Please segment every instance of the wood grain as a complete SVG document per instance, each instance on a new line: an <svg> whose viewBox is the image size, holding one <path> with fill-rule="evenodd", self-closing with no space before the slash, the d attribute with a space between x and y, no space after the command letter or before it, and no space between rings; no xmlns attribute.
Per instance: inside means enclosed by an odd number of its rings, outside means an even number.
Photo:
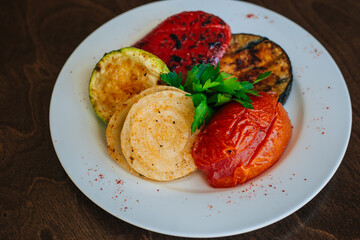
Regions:
<svg viewBox="0 0 360 240"><path fill-rule="evenodd" d="M135 227L112 216L101 209L84 196L70 180L61 166L53 147L49 130L49 107L52 90L58 74L70 54L83 39L102 24L121 13L152 1L98 0L57 0L49 1L31 0L25 1L0 1L0 44L1 48L0 61L0 230L0 239L182 239L152 232ZM360 0L310 0L298 1L252 0L251 2L278 12L302 26L321 42L330 53L342 71L351 95L353 115L353 126L349 146L342 163L332 179L318 195L301 209L283 220L262 229L244 234L221 239L360 239L360 195L359 178L360 164L360 86L359 82L360 62Z"/></svg>

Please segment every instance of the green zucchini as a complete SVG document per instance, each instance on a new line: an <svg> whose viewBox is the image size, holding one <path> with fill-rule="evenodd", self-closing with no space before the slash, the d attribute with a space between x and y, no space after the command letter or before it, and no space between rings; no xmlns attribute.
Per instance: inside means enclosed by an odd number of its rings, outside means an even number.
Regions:
<svg viewBox="0 0 360 240"><path fill-rule="evenodd" d="M118 106L133 96L148 88L158 85L164 84L160 78L160 74L169 72L169 69L163 61L154 55L150 53L140 49L132 47L127 47L110 52L104 55L100 61L96 65L92 73L89 85L89 94L92 105L97 115L106 123L108 123L111 117L116 110Z"/></svg>

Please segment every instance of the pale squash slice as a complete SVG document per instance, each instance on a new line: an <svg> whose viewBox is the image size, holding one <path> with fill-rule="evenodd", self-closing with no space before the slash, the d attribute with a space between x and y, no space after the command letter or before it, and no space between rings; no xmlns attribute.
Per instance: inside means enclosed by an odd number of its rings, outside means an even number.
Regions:
<svg viewBox="0 0 360 240"><path fill-rule="evenodd" d="M116 111L111 118L107 126L106 135L108 151L111 157L125 170L137 176L144 177L134 170L128 163L125 157L122 152L121 147L121 139L120 137L124 122L129 111L134 103L138 102L141 98L148 95L152 93L166 90L170 90L184 92L179 89L174 87L166 86L158 86L154 87L151 87L132 97L125 102L119 105Z"/></svg>
<svg viewBox="0 0 360 240"><path fill-rule="evenodd" d="M133 104L125 120L121 134L121 145L122 151L129 165L137 172L147 178L160 181L168 181L180 178L185 176L196 170L196 167L191 153L193 144L199 131L192 134L190 129L194 114L194 107L191 97L185 96L186 92L175 90L166 90L149 94L143 97Z"/></svg>

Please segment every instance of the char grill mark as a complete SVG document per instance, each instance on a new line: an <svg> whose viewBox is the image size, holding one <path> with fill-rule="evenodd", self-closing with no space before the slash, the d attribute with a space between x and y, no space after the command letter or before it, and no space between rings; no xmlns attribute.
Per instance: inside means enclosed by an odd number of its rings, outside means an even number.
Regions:
<svg viewBox="0 0 360 240"><path fill-rule="evenodd" d="M171 39L175 42L174 49L181 49L182 47L182 42L181 42L176 34L171 33L170 35L169 35Z"/></svg>
<svg viewBox="0 0 360 240"><path fill-rule="evenodd" d="M176 55L173 55L170 57L169 70L172 71L178 66L183 64L182 63L183 59L180 57Z"/></svg>
<svg viewBox="0 0 360 240"><path fill-rule="evenodd" d="M209 16L208 16L205 21L202 22L201 27L204 27L212 22L211 19L213 17Z"/></svg>
<svg viewBox="0 0 360 240"><path fill-rule="evenodd" d="M186 72L193 66L200 63L209 63L216 65L224 54L230 42L231 36L231 30L229 26L217 16L200 11L190 11L177 14L170 17L161 23L142 39L137 42L134 46L149 52L157 56L165 62L171 71L178 73L182 72L183 76L186 76Z"/></svg>
<svg viewBox="0 0 360 240"><path fill-rule="evenodd" d="M228 50L220 61L220 70L228 73L238 78L239 81L245 81L254 82L259 74L269 71L273 72L268 78L254 85L254 90L261 91L265 91L277 92L279 95L279 101L284 104L290 92L293 78L291 64L289 58L284 50L274 42L264 37L248 34L233 34Z"/></svg>
<svg viewBox="0 0 360 240"><path fill-rule="evenodd" d="M221 47L221 42L209 42L208 44L210 49L213 49L215 47L219 47L217 48Z"/></svg>

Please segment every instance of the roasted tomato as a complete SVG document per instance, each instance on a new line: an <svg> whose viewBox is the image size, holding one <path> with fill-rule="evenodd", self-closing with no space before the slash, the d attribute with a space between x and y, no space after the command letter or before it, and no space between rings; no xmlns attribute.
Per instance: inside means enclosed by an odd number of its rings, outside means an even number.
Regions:
<svg viewBox="0 0 360 240"><path fill-rule="evenodd" d="M245 182L257 176L273 165L279 159L286 147L291 137L291 123L287 113L280 102L278 104L278 95L273 94L261 93L262 97L252 97L254 109L246 109L240 104L234 101L227 104L221 109L217 113L198 136L194 144L192 154L195 162L197 166L206 176L210 185L214 187L232 187Z"/></svg>
<svg viewBox="0 0 360 240"><path fill-rule="evenodd" d="M181 72L185 75L188 70L194 65L204 63L209 63L216 65L225 52L229 45L231 38L231 28L222 19L212 14L200 11L187 11L171 16L161 23L142 39L135 43L134 47L140 48L149 52L157 56L165 62L169 66L170 71Z"/></svg>

